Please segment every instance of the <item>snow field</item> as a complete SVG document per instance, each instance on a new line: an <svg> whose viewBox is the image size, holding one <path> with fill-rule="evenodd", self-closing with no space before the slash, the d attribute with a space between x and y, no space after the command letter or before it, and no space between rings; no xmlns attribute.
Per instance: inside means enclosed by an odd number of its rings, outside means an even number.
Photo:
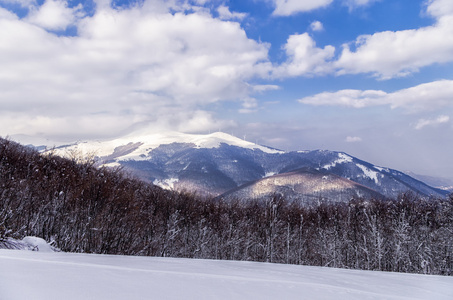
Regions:
<svg viewBox="0 0 453 300"><path fill-rule="evenodd" d="M13 250L0 250L0 300L22 300L26 299L41 300L83 300L189 299L356 299L453 299L453 277L365 271L248 262L142 257L63 253L49 253Z"/></svg>

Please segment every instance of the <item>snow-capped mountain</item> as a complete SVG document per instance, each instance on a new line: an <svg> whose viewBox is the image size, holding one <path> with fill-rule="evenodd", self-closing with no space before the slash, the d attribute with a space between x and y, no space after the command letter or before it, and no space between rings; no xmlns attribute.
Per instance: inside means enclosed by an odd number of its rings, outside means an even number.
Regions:
<svg viewBox="0 0 453 300"><path fill-rule="evenodd" d="M251 143L222 132L218 132L206 135L188 134L173 132L165 132L166 133L143 134L145 135L133 134L120 138L104 141L86 141L57 147L56 152L57 154L66 156L75 154L78 155L94 155L105 161L112 163L128 160L141 161L148 160L150 151L162 145L175 144L186 144L195 149L209 148L218 148L221 144L225 144L246 149L257 149L267 153L284 153L281 151Z"/></svg>
<svg viewBox="0 0 453 300"><path fill-rule="evenodd" d="M342 179L358 185L348 185L349 191L354 190L355 195L366 194L363 190L358 192L362 187L388 197L394 197L403 192L410 191L427 196L444 196L449 192L434 188L401 172L387 168L379 167L341 152L323 150L286 152L248 142L225 133L218 132L206 135L187 134L171 132L155 134L135 134L108 141L87 141L59 147L53 150L56 154L64 156L94 156L100 164L111 166L122 166L145 180L152 182L165 188L192 191L201 194L216 196L230 192L245 184L258 184L262 186L265 181L267 186L276 178L282 178L282 174L298 170L299 181L302 180L300 169L309 167L310 181L317 180L317 189L327 191L325 187L328 183L323 177L335 178L337 187ZM338 194L350 195L342 187L337 189ZM335 197L332 189L327 192L329 198ZM289 178L295 179L293 173ZM272 176L280 173L280 177ZM269 177L266 181L260 180ZM315 171L320 173L315 175Z"/></svg>

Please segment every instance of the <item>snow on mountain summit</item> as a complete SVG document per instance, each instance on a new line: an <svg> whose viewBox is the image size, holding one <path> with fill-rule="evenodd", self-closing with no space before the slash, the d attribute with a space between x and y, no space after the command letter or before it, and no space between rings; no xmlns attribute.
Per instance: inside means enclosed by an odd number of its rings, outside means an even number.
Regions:
<svg viewBox="0 0 453 300"><path fill-rule="evenodd" d="M191 143L195 144L199 148L217 148L223 143L233 146L237 146L242 148L253 149L258 149L264 152L269 153L279 153L284 152L277 150L273 149L250 142L236 137L226 133L220 132L217 132L206 135L186 134L180 134L182 133L175 134L175 137L178 137L180 140L176 142Z"/></svg>
<svg viewBox="0 0 453 300"><path fill-rule="evenodd" d="M79 155L86 156L97 156L110 161L119 158L122 160L144 160L148 153L153 149L162 145L177 143L193 144L195 148L216 148L223 144L249 149L258 149L267 153L284 153L281 151L256 144L222 132L217 132L205 135L201 134L191 134L175 132L154 133L150 134L140 132L138 133L133 133L123 137L105 141L90 141L80 142L60 147L55 150L56 153L63 156Z"/></svg>

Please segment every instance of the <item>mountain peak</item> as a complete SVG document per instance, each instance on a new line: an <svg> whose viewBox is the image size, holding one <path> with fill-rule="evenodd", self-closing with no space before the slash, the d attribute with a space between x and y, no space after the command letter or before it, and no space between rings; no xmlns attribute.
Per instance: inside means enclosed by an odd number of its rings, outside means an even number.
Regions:
<svg viewBox="0 0 453 300"><path fill-rule="evenodd" d="M446 195L448 192L433 188L398 171L379 167L351 156L343 152L321 151L284 152L256 144L223 132L216 132L208 134L193 134L174 132L165 132L159 133L142 130L123 137L105 141L88 141L60 147L54 150L56 154L63 156L97 157L99 163L108 166L123 166L145 180L157 183L167 183L169 188L180 189L217 196L247 183L256 181L272 174L277 176L257 182L257 186L267 185L274 180L281 180L283 176L275 175L285 173L285 182L298 181L304 180L308 183L314 180L319 180L313 187L325 189L327 183L322 176L314 175L306 172L302 175L287 173L304 167L308 167L341 177L348 181L335 180L334 188L325 193L330 197L334 197L334 191L339 191L352 189L363 194L370 193L363 191L363 186L387 197L395 197L400 193L410 190L418 194L439 196ZM297 189L313 194L311 188L297 182ZM350 186L352 181L361 186ZM349 197L353 194L342 192Z"/></svg>
<svg viewBox="0 0 453 300"><path fill-rule="evenodd" d="M218 148L221 144L225 144L253 150L257 149L267 153L285 153L282 151L263 146L244 140L223 132L216 132L208 134L193 134L174 132L150 133L139 131L122 137L104 141L94 140L75 143L68 146L58 147L56 150L57 154L64 156L75 153L83 155L93 155L102 158L108 158L109 161L119 158L122 160L143 160L151 150L156 148L161 145L177 143L192 144L194 148Z"/></svg>

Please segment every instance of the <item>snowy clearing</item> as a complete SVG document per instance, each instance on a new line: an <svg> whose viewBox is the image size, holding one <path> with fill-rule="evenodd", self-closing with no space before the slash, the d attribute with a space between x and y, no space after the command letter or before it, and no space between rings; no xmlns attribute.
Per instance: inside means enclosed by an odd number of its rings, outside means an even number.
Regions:
<svg viewBox="0 0 453 300"><path fill-rule="evenodd" d="M334 167L338 164L348 163L353 162L353 158L350 156L344 153L338 153L338 159L329 164L324 165L322 168L328 170Z"/></svg>
<svg viewBox="0 0 453 300"><path fill-rule="evenodd" d="M0 250L0 300L16 300L31 299L38 300L107 299L111 300L158 299L388 299L453 299L453 278L449 277L380 272L362 271L264 263L145 257L120 256L64 253L49 253L13 250Z"/></svg>

